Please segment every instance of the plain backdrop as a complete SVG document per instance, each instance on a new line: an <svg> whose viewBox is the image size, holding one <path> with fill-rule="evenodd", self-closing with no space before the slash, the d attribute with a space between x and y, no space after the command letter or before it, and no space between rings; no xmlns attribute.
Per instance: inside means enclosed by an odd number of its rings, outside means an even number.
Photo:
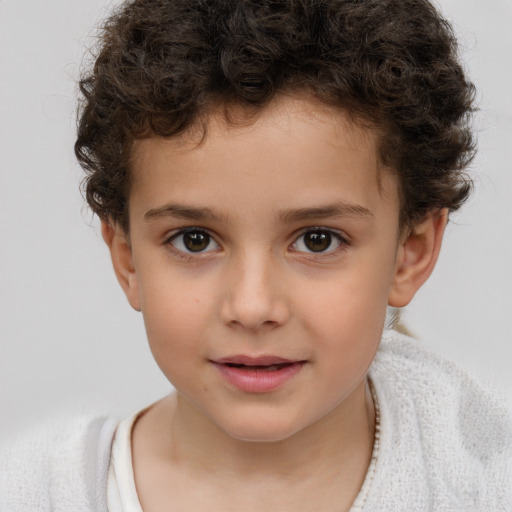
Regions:
<svg viewBox="0 0 512 512"><path fill-rule="evenodd" d="M141 315L129 308L111 270L109 256L99 234L98 223L84 205L79 189L81 173L72 153L75 133L76 81L88 49L96 41L94 28L116 2L99 0L0 0L0 387L0 435L36 420L66 411L94 410L122 417L168 393L170 387L154 363L146 343ZM453 216L435 274L403 314L407 325L426 345L472 369L477 374L512 389L512 340L510 320L512 316L512 174L509 169L512 143L512 69L509 58L512 52L512 0L442 0L439 4L459 35L463 58L478 89L479 112L475 119L480 151L472 167L476 182L475 194L461 212Z"/></svg>

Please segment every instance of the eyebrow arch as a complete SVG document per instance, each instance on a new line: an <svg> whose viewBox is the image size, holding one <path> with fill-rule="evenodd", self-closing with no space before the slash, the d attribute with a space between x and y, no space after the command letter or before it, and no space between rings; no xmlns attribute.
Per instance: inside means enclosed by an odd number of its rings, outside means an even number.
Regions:
<svg viewBox="0 0 512 512"><path fill-rule="evenodd" d="M144 218L147 222L153 219L171 217L189 220L204 220L208 219L213 220L220 220L220 217L208 208L188 206L170 203L157 208L151 209L144 214Z"/></svg>
<svg viewBox="0 0 512 512"><path fill-rule="evenodd" d="M280 219L284 222L291 222L302 221L311 219L335 217L345 216L366 218L374 216L370 209L359 205L341 202L319 207L303 208L292 210L287 210L280 213Z"/></svg>

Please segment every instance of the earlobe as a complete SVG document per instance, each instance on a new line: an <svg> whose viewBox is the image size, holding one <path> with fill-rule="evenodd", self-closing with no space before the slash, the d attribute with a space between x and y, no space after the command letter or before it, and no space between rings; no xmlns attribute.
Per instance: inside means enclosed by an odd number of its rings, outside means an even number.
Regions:
<svg viewBox="0 0 512 512"><path fill-rule="evenodd" d="M448 217L448 208L431 212L408 233L398 249L394 280L388 300L388 305L399 308L406 306L412 299L418 290L430 276L435 266L440 252L442 240Z"/></svg>
<svg viewBox="0 0 512 512"><path fill-rule="evenodd" d="M105 242L109 248L115 273L118 280L130 304L135 310L140 311L141 309L137 276L133 263L132 252L128 238L123 228L118 224L113 224L107 221L102 221L101 226L102 235Z"/></svg>

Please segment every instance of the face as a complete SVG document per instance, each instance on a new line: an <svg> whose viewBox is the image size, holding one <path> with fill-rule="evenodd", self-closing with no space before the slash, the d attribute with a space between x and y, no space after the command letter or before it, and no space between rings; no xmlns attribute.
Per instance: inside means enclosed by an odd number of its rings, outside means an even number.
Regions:
<svg viewBox="0 0 512 512"><path fill-rule="evenodd" d="M396 177L378 164L376 132L356 126L345 113L308 98L283 98L275 101L248 125L227 125L222 114L212 115L205 140L199 145L200 135L192 131L179 139L167 140L155 138L136 142L133 155L133 185L129 199L131 260L125 289L132 305L143 313L151 350L162 371L177 390L180 406L193 408L202 418L236 439L280 441L339 412L364 386L366 373L378 347L397 264L399 206Z"/></svg>

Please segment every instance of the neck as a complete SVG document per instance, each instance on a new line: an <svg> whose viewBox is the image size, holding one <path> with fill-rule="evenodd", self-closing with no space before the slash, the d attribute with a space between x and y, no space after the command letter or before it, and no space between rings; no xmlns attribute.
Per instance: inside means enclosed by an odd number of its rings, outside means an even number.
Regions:
<svg viewBox="0 0 512 512"><path fill-rule="evenodd" d="M160 426L160 432L165 433L159 440L165 439L164 449L170 462L179 464L196 474L206 473L214 468L217 475L221 472L228 476L237 476L260 481L267 478L297 482L306 479L325 479L330 474L342 479L345 474L362 482L371 458L374 437L375 417L373 402L367 383L363 382L350 396L320 420L283 440L271 442L244 441L232 437L199 412L186 398L176 395L162 401L154 408L153 418Z"/></svg>

